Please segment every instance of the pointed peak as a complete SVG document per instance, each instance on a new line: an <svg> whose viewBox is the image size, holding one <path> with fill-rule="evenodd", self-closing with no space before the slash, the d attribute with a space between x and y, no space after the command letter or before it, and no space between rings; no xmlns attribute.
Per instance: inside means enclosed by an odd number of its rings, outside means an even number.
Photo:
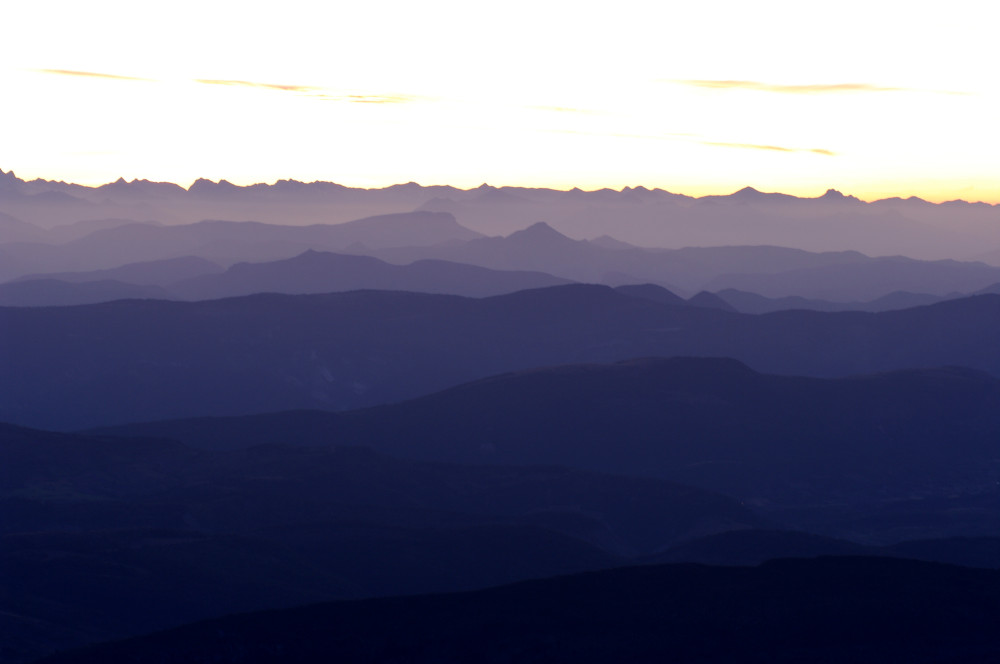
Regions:
<svg viewBox="0 0 1000 664"><path fill-rule="evenodd" d="M827 202L859 202L858 198L852 195L846 195L836 189L830 188L820 197L816 200Z"/></svg>
<svg viewBox="0 0 1000 664"><path fill-rule="evenodd" d="M188 189L188 191L204 190L205 189L214 186L215 183L213 181L203 178L199 178L194 181Z"/></svg>
<svg viewBox="0 0 1000 664"><path fill-rule="evenodd" d="M188 189L189 192L200 193L214 193L228 191L233 191L239 188L235 185L224 179L219 180L217 183L204 178L198 178Z"/></svg>
<svg viewBox="0 0 1000 664"><path fill-rule="evenodd" d="M687 303L692 306L702 308L717 309L725 311L734 312L738 311L734 307L717 295L708 291L703 290L698 293L687 300Z"/></svg>
<svg viewBox="0 0 1000 664"><path fill-rule="evenodd" d="M538 222L526 228L515 232L508 236L507 239L524 240L532 241L532 242L557 240L562 241L572 241L571 239L562 234L545 222Z"/></svg>

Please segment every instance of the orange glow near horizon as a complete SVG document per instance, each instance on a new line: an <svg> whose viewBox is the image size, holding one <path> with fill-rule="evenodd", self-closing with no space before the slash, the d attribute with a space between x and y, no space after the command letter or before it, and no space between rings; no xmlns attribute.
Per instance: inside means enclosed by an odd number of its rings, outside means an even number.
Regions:
<svg viewBox="0 0 1000 664"><path fill-rule="evenodd" d="M816 197L831 187L865 200L915 196L936 202L958 199L1000 203L1000 136L992 129L1000 112L1000 92L994 87L992 21L974 0L958 0L945 15L933 8L845 0L834 14L787 0L769 0L751 6L734 0L695 6L659 6L628 0L611 14L556 0L540 4L514 0L501 12L489 12L490 31L474 28L487 17L454 0L434 0L419 7L395 1L333 9L293 0L279 11L229 2L175 1L168 11L118 0L89 3L56 2L52 8L23 3L9 7L9 48L18 58L0 68L8 128L0 168L26 176L98 185L121 177L187 183L201 177L243 184L289 179L333 181L350 186L379 187L410 181L470 188L480 184L595 189L642 185L696 196L730 193L743 187ZM329 24L351 26L331 39ZM140 29L155 20L156 32Z"/></svg>

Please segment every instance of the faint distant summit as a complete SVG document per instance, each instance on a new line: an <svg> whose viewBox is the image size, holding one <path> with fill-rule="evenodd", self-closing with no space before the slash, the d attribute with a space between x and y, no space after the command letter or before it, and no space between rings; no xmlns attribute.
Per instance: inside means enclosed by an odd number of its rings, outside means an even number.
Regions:
<svg viewBox="0 0 1000 664"><path fill-rule="evenodd" d="M857 202L862 202L858 198L852 195L845 195L837 189L830 188L817 200L828 202L840 202L844 201Z"/></svg>
<svg viewBox="0 0 1000 664"><path fill-rule="evenodd" d="M244 188L236 185L224 179L220 180L217 183L204 178L199 178L188 188L188 192L194 194L205 194L210 195L227 193L232 193Z"/></svg>
<svg viewBox="0 0 1000 664"><path fill-rule="evenodd" d="M0 191L7 190L16 190L21 183L21 180L17 177L13 171L5 172L0 168Z"/></svg>

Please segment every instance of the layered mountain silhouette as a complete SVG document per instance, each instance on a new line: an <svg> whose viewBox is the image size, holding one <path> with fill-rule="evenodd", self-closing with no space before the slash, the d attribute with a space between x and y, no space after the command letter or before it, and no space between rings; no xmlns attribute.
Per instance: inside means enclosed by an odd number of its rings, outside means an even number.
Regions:
<svg viewBox="0 0 1000 664"><path fill-rule="evenodd" d="M743 313L758 314L795 309L822 311L864 311L875 312L896 310L931 304L947 299L955 299L963 296L959 294L951 294L951 297L901 291L896 291L870 301L838 302L827 300L806 298L798 296L788 296L776 298L770 298L754 293L732 289L724 289L714 294L735 309Z"/></svg>
<svg viewBox="0 0 1000 664"><path fill-rule="evenodd" d="M201 447L281 442L302 445L329 445L349 441L403 457L461 463L515 465L553 464L632 475L654 476L735 495L781 521L851 537L874 537L882 541L954 534L990 534L997 518L996 459L1000 437L1000 379L964 369L913 370L836 380L761 375L734 361L680 358L533 370L491 378L404 403L345 413L283 413L236 418L212 418L134 425L99 430L100 434L170 438ZM923 526L906 528L919 512Z"/></svg>
<svg viewBox="0 0 1000 664"><path fill-rule="evenodd" d="M401 185L372 190L290 180L246 186L200 179L190 186L122 179L96 188L0 173L0 664L23 664L63 650L53 661L413 661L984 662L998 659L1000 603L1000 343L1000 206L907 198L866 202L834 190L810 199L746 188L729 195L698 198L642 187L598 191ZM125 637L133 640L70 653L73 648Z"/></svg>
<svg viewBox="0 0 1000 664"><path fill-rule="evenodd" d="M449 215L441 213L413 212L360 219L348 223L292 226L254 222L206 221L184 225L125 224L96 231L78 239L59 244L43 243L13 243L0 246L0 253L18 257L20 264L4 265L0 273L0 278L12 279L25 274L108 269L127 263L156 261L187 256L196 256L223 265L244 261L265 261L291 257L309 249L335 251L356 247L371 250L405 246L419 246L476 238L480 235L461 226Z"/></svg>
<svg viewBox="0 0 1000 664"><path fill-rule="evenodd" d="M19 242L0 244L0 280L27 276L59 278L58 274L112 270L127 262L158 262L195 256L226 267L237 262L264 262L292 257L308 250L373 256L400 265L428 259L463 263L497 270L538 271L569 280L614 285L656 283L687 297L702 290L738 289L770 297L802 297L842 303L871 300L901 291L940 296L975 292L1000 280L1000 268L978 263L951 261L919 261L898 256L872 258L853 251L815 253L773 246L706 247L671 250L642 248L572 239L541 222L503 237L484 237L463 227L446 213L419 212L366 218L346 223L293 227L253 222L207 222L169 226L147 223L116 223L73 240L58 242Z"/></svg>
<svg viewBox="0 0 1000 664"><path fill-rule="evenodd" d="M0 420L46 428L70 428L201 415L231 415L299 408L345 409L396 401L499 373L561 363L604 362L647 356L708 356L737 358L759 372L837 377L911 367L967 366L1000 375L1000 351L991 332L1000 326L1000 296L984 295L880 314L790 311L754 316L698 307L663 304L600 286L574 285L521 291L482 299L369 290L323 295L258 295L201 302L123 301L69 308L0 308L0 325L7 337L0 354L7 378L0 387Z"/></svg>
<svg viewBox="0 0 1000 664"><path fill-rule="evenodd" d="M814 199L770 194L747 188L727 196L693 197L642 187L587 192L488 186L465 190L444 186L423 187L413 183L377 189L355 189L328 182L305 183L289 180L246 186L200 180L186 190L169 183L123 180L96 188L43 180L23 181L11 173L0 173L4 183L0 196L0 212L44 228L92 219L131 218L170 224L191 223L206 219L258 220L268 223L301 225L339 223L374 215L409 212L418 209L453 214L465 226L485 235L507 235L531 223L544 220L561 232L577 238L594 238L606 235L637 246L668 247L764 244L787 246L813 251L858 250L871 255L904 255L923 259L966 258L992 255L1000 244L997 206L959 201L936 204L914 198L894 198L868 203L832 190Z"/></svg>
<svg viewBox="0 0 1000 664"><path fill-rule="evenodd" d="M310 251L293 258L265 263L238 263L223 273L195 277L173 284L169 291L185 299L211 299L265 292L298 293L320 293L367 289L456 294L474 297L496 295L525 289L567 284L567 280L539 272L495 270L445 261L424 260L405 265L393 265L372 257Z"/></svg>
<svg viewBox="0 0 1000 664"><path fill-rule="evenodd" d="M59 306L89 304L124 299L141 299L148 298L165 299L171 297L167 291L157 286L143 286L112 280L101 280L81 282L67 282L54 279L32 279L0 284L0 306Z"/></svg>
<svg viewBox="0 0 1000 664"><path fill-rule="evenodd" d="M966 263L951 261L917 261L901 257L888 257L851 264L849 269L839 266L819 266L772 274L740 275L736 274L717 277L707 285L710 290L733 288L748 291L768 297L785 297L795 295L810 298L846 301L875 299L896 291L908 291L942 296L954 292L972 293L983 287L978 284L996 269L981 263Z"/></svg>
<svg viewBox="0 0 1000 664"><path fill-rule="evenodd" d="M29 242L41 240L45 237L44 231L40 228L9 215L0 212L0 243L19 242Z"/></svg>
<svg viewBox="0 0 1000 664"><path fill-rule="evenodd" d="M205 259L192 256L129 264L109 269L22 277L0 285L0 306L44 306L106 302L126 298L192 300L214 299L265 292L295 294L338 292L365 289L454 294L475 297L482 297L572 282L540 272L493 270L476 266L436 260L422 260L406 265L394 265L372 257L309 250L289 259L256 263L238 263L226 269Z"/></svg>
<svg viewBox="0 0 1000 664"><path fill-rule="evenodd" d="M183 256L163 260L129 263L107 269L99 270L53 273L41 275L27 275L14 280L15 282L42 278L74 283L108 280L114 280L131 284L148 286L152 285L165 287L182 280L225 271L221 266L205 259L194 256Z"/></svg>
<svg viewBox="0 0 1000 664"><path fill-rule="evenodd" d="M628 556L650 553L689 536L766 523L732 498L658 480L641 480L553 467L487 468L395 460L361 448L307 448L271 445L224 453L202 452L163 440L99 438L51 433L0 425L0 508L0 565L6 571L0 618L4 662L25 661L54 650L131 635L227 613L289 606L333 599L466 590L523 579L616 566Z"/></svg>

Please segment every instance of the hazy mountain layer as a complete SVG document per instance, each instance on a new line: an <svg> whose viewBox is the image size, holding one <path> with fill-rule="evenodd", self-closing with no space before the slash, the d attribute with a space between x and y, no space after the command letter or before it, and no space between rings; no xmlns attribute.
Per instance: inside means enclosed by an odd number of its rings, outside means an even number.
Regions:
<svg viewBox="0 0 1000 664"><path fill-rule="evenodd" d="M0 245L0 257L10 257L13 261L0 263L0 279L12 279L26 274L111 269L127 263L157 261L194 255L225 266L242 261L263 261L288 258L309 250L339 251L355 247L364 251L404 246L413 247L477 238L479 234L457 224L452 216L445 213L413 212L365 218L337 225L327 224L292 226L254 222L206 221L184 225L166 226L144 223L125 224L99 230L74 240L60 244L23 242Z"/></svg>
<svg viewBox="0 0 1000 664"><path fill-rule="evenodd" d="M540 220L577 239L607 236L639 246L668 247L770 244L816 251L858 250L871 255L903 255L928 259L984 257L995 254L1000 244L1000 213L997 206L957 201L935 205L919 199L889 199L868 203L832 190L818 198L800 198L745 189L728 196L691 197L642 187L588 192L487 186L466 190L445 186L423 187L413 183L378 189L353 189L332 183L284 181L243 187L224 182L197 181L187 190L173 184L122 180L96 188L41 180L25 182L10 173L0 173L0 212L45 228L79 221L122 217L174 224L210 219L254 220L282 224L338 223L372 215L423 210L452 213L462 225L487 235L506 235Z"/></svg>
<svg viewBox="0 0 1000 664"><path fill-rule="evenodd" d="M71 272L51 273L40 275L27 275L14 281L20 281L43 278L72 283L79 283L106 280L114 280L137 285L167 286L182 280L222 272L224 268L205 259L194 256L182 256L160 260L130 263L107 269Z"/></svg>
<svg viewBox="0 0 1000 664"><path fill-rule="evenodd" d="M185 299L212 299L266 292L295 294L337 292L364 289L370 289L452 294L479 297L508 293L520 290L565 284L570 281L539 272L495 270L445 261L423 260L407 265L393 265L372 257L310 251L290 259L264 263L238 263L222 273L196 277L173 284L169 291Z"/></svg>
<svg viewBox="0 0 1000 664"><path fill-rule="evenodd" d="M79 280L81 270L98 270L106 278L128 281L122 262L143 261L158 265L194 256L226 266L238 261L263 262L292 257L307 250L369 255L401 265L429 259L463 263L496 270L544 272L569 280L616 285L654 282L688 296L701 290L742 289L773 297L802 297L843 302L874 299L898 291L921 292L940 296L975 292L1000 281L1000 268L980 263L949 261L919 261L898 256L872 258L853 251L814 253L774 246L735 246L655 250L571 239L542 222L504 237L483 238L459 225L446 213L416 213L367 218L343 224L293 227L247 222L203 222L182 226L142 224L117 225L62 244L18 243L0 244L0 278L43 276ZM150 278L133 270L138 278Z"/></svg>
<svg viewBox="0 0 1000 664"><path fill-rule="evenodd" d="M0 306L26 307L81 305L133 298L144 298L167 299L171 297L168 292L158 286L142 286L111 280L92 281L76 283L65 282L53 279L34 279L0 284Z"/></svg>

